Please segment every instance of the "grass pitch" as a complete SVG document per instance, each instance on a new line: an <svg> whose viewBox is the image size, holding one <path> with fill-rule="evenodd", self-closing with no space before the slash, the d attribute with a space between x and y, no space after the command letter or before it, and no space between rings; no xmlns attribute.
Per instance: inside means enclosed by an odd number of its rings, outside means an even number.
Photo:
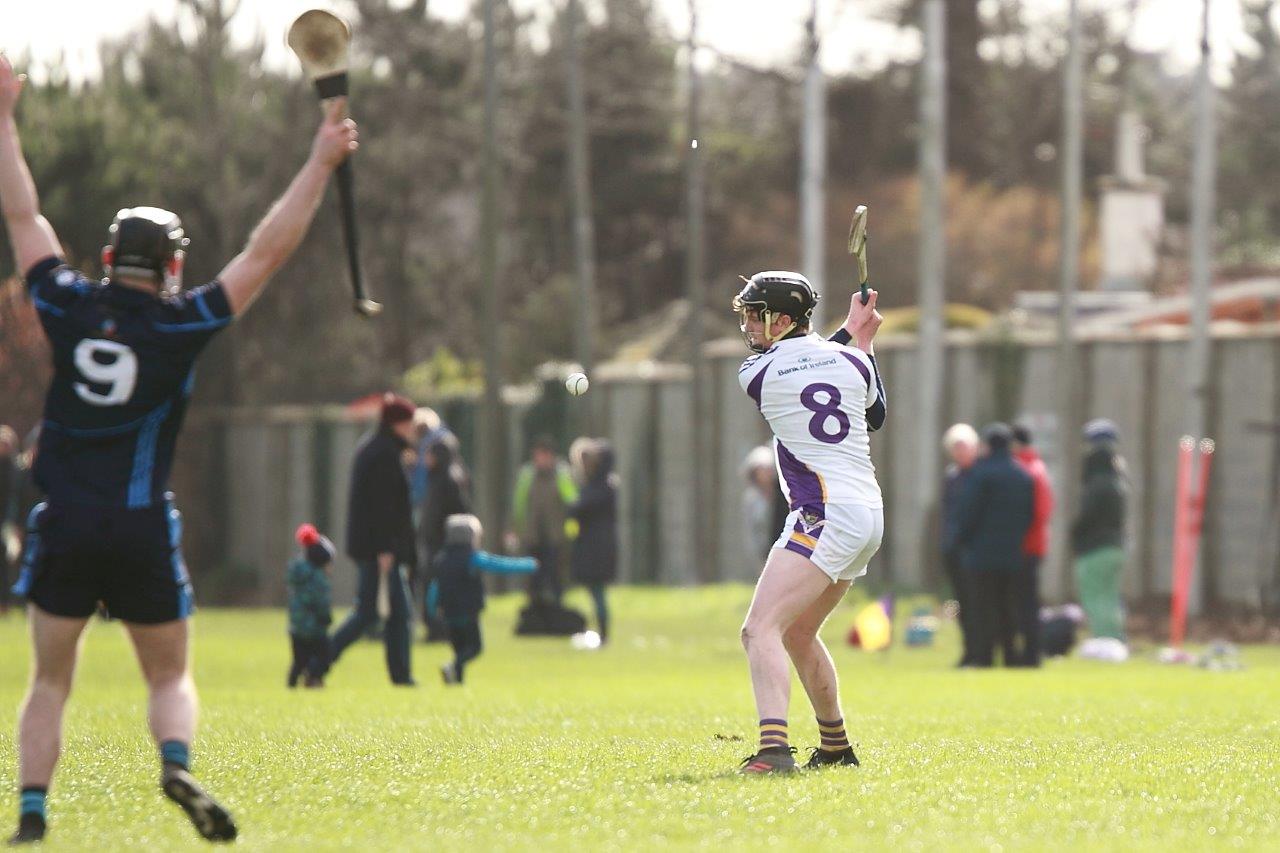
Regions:
<svg viewBox="0 0 1280 853"><path fill-rule="evenodd" d="M388 685L378 644L360 643L343 658L324 691L288 691L282 686L288 658L284 616L278 611L202 611L197 618L196 665L204 712L192 768L237 815L243 847L266 850L377 849L653 849L657 847L832 849L1280 849L1280 648L1246 648L1244 672L1222 673L1159 666L1143 656L1124 666L1053 660L1041 671L956 672L954 627L946 626L938 648L869 655L842 644L853 606L839 609L827 629L841 676L846 720L864 766L782 778L737 778L736 763L753 750L754 713L737 629L751 592L743 586L692 590L618 590L613 596L616 642L598 652L573 651L563 640L517 640L510 636L517 599L495 598L484 619L486 650L462 687L445 689L437 676L446 646L414 646L415 690ZM50 794L50 849L183 849L203 846L185 819L157 790L157 759L146 733L143 689L121 628L95 621L89 632L68 716L63 761ZM28 667L24 620L15 613L0 623L0 753L5 768L14 767L13 726ZM797 682L790 717L794 743L816 745L817 733ZM6 835L17 807L13 790L0 799Z"/></svg>

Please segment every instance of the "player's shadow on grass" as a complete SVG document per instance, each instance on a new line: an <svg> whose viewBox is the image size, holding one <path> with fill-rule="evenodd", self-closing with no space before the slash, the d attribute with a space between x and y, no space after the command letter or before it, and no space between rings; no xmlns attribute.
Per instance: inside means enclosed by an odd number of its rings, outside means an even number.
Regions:
<svg viewBox="0 0 1280 853"><path fill-rule="evenodd" d="M751 774L743 775L734 768L704 773L667 774L653 778L654 783L671 785L675 784L700 785L710 782L717 781L739 780L754 781L762 778L775 779L795 778L804 775L798 772L781 774Z"/></svg>

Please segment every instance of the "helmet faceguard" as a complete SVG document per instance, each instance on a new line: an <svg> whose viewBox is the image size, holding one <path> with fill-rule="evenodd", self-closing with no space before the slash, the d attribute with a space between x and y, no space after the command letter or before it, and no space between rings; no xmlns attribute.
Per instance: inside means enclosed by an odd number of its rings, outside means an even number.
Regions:
<svg viewBox="0 0 1280 853"><path fill-rule="evenodd" d="M741 277L745 285L732 301L732 309L740 315L740 330L748 347L756 352L765 352L777 341L792 335L801 326L807 327L813 311L820 297L806 278L799 273L783 271L769 271L755 274L751 279ZM747 329L748 311L758 311L763 325L762 341L754 341ZM776 320L783 315L791 317L791 323L775 335L770 331Z"/></svg>
<svg viewBox="0 0 1280 853"><path fill-rule="evenodd" d="M152 279L161 284L161 292L165 294L177 293L181 286L181 274L186 247L189 243L179 217L172 211L146 206L122 209L117 214L109 230L110 243L104 250L104 264L107 276L129 276Z"/></svg>

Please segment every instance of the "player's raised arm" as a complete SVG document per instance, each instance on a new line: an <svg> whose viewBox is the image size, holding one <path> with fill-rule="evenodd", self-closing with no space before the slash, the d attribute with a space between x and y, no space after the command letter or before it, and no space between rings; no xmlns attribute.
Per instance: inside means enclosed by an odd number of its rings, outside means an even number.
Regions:
<svg viewBox="0 0 1280 853"><path fill-rule="evenodd" d="M26 77L15 73L7 57L0 55L0 204L19 271L24 274L38 261L60 252L60 244L52 227L40 213L37 191L22 151L14 114Z"/></svg>
<svg viewBox="0 0 1280 853"><path fill-rule="evenodd" d="M356 123L345 117L345 98L334 98L326 103L324 118L316 134L310 155L283 195L278 199L254 230L245 249L228 264L218 277L224 288L233 313L240 314L255 299L271 276L294 252L309 228L321 200L330 175L339 164L358 147Z"/></svg>

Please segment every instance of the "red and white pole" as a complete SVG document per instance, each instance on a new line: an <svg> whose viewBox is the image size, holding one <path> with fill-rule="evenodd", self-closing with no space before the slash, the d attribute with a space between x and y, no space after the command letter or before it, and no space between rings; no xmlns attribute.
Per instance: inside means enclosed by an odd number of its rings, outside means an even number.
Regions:
<svg viewBox="0 0 1280 853"><path fill-rule="evenodd" d="M1180 447L1175 516L1173 579L1170 624L1170 646L1180 647L1184 638L1188 598L1200 548L1205 504L1213 454L1216 448L1215 442L1208 438L1200 440L1196 483L1192 484L1192 469L1193 451L1197 449L1194 440L1187 435L1180 440Z"/></svg>

